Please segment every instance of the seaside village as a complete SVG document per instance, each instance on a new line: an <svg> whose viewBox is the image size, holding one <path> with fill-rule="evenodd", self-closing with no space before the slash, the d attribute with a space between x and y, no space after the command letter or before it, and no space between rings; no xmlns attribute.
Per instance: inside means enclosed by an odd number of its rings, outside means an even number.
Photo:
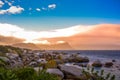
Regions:
<svg viewBox="0 0 120 80"><path fill-rule="evenodd" d="M90 65L89 62L90 62L89 58L85 56L81 56L80 53L72 53L74 54L65 53L61 51L61 52L45 50L32 50L26 49L16 48L15 47L16 51L12 49L7 51L6 52L6 53L0 55L0 60L4 61L6 63L5 67L14 68L18 68L27 66L32 67L37 71L40 69L40 70L45 69L46 69L46 72L59 76L61 79L62 80L86 80L84 76L83 74L82 76L82 70L92 66L95 67L100 67L105 66L103 67L108 67L108 68L113 66L114 62L116 62L116 60L113 60L109 62L104 63L104 64L99 60L97 60L93 62ZM0 62L0 66L5 66L1 64L3 63ZM92 76L93 78L92 80L95 80L97 79L94 79L94 76ZM3 49L1 49L0 52L1 53ZM80 77L84 79L79 79Z"/></svg>

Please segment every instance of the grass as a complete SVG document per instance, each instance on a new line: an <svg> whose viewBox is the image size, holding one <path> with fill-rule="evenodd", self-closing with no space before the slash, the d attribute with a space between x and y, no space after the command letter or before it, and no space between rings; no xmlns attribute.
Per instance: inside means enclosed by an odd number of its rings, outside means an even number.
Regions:
<svg viewBox="0 0 120 80"><path fill-rule="evenodd" d="M36 71L32 68L31 67L27 67L15 69L8 69L1 67L0 68L0 80L60 80L60 78L58 76L47 73L45 70L37 71Z"/></svg>

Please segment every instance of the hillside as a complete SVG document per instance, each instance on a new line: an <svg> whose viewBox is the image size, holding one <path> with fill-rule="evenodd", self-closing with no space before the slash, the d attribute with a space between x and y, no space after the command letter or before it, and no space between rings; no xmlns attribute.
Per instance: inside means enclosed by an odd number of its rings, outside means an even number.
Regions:
<svg viewBox="0 0 120 80"><path fill-rule="evenodd" d="M11 46L17 47L30 49L37 50L39 49L44 50L69 50L74 49L68 44L70 43L64 42L66 43L53 44L40 44L26 43L20 43L14 44Z"/></svg>

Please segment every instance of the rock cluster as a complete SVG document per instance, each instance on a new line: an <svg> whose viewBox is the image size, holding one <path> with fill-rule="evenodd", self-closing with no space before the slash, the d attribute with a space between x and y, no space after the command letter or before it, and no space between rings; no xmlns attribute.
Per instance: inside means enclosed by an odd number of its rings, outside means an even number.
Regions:
<svg viewBox="0 0 120 80"><path fill-rule="evenodd" d="M71 54L64 53L60 52L62 53L51 51L47 51L33 50L21 49L23 50L22 52L24 53L18 54L10 52L12 53L5 53L5 56L0 56L0 60L1 58L5 63L6 61L7 67L15 68L16 67L22 67L27 66L34 67L34 69L38 71L40 69L38 68L43 69L45 68L48 73L56 75L60 77L61 79L66 80L87 80L85 76L84 74L83 76L82 69L83 67L87 67L89 63L89 58L85 56L81 56L81 55L77 53ZM101 62L100 60L97 60L92 63L93 68L94 67L102 67L103 65ZM114 60L111 62L107 62L104 64L105 67L109 67L113 66L113 62L114 62L116 61ZM0 63L0 67L2 65L1 61Z"/></svg>

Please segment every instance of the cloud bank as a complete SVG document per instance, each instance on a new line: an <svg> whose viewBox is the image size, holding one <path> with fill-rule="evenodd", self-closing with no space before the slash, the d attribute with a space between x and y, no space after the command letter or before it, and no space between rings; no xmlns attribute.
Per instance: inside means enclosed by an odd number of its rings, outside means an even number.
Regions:
<svg viewBox="0 0 120 80"><path fill-rule="evenodd" d="M61 37L67 37L80 33L84 32L83 33L92 28L88 27L87 27L80 25L82 26L76 26L62 29L58 29L50 31L38 31L40 32L34 31L28 31L15 25L3 23L0 23L0 34L4 36L11 36L19 38L22 38L30 41L31 39L31 41L34 40L41 38L46 38Z"/></svg>
<svg viewBox="0 0 120 80"><path fill-rule="evenodd" d="M83 31L81 34L81 32L77 34L67 37L64 37L50 38L46 40L54 42L60 40L61 40L69 42L75 49L83 49L81 50L86 49L91 49L89 50L93 49L92 50L98 49L96 50L101 49L108 49L108 50L112 49L117 50L115 49L120 50L120 25L112 24L99 24L101 25L96 25L89 27L92 28L88 30L83 33Z"/></svg>
<svg viewBox="0 0 120 80"><path fill-rule="evenodd" d="M1 23L0 24L0 35L7 37L11 36L17 38L25 39L25 41L23 42L29 43L27 42L34 43L38 44L36 43L50 44L52 42L59 42L57 43L67 42L71 44L71 45L77 49L120 49L120 25L118 24L107 24L91 25L79 25L62 29L58 29L50 31L35 31L25 30L25 29L20 27L16 25Z"/></svg>

